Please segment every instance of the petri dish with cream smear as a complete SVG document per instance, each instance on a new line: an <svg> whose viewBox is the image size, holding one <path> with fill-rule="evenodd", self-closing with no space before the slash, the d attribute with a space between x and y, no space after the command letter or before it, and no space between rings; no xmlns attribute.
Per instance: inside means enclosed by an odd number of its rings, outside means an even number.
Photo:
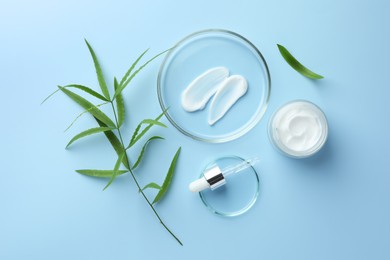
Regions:
<svg viewBox="0 0 390 260"><path fill-rule="evenodd" d="M157 85L158 97L162 110L167 109L166 116L173 126L182 133L194 139L206 142L217 143L230 141L242 136L253 128L262 118L266 110L270 94L270 74L265 60L260 52L250 41L238 34L230 31L215 29L211 29L193 33L180 41L168 52L160 68ZM190 113L183 108L181 102L182 93L195 78L206 71L218 67L225 67L229 69L230 75L240 75L247 80L247 91L229 110L225 115L214 124L210 125L208 121L208 112L212 105L212 101L207 102L203 108L195 112Z"/></svg>

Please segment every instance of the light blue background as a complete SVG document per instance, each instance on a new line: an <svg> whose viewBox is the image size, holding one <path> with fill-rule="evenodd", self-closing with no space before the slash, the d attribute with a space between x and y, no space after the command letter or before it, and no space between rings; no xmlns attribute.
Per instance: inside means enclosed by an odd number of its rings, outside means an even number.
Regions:
<svg viewBox="0 0 390 260"><path fill-rule="evenodd" d="M1 110L0 259L194 259L363 259L390 259L390 182L388 156L390 120L389 115L390 5L388 1L190 1L105 1L0 1L0 47ZM269 65L272 79L272 91L269 107L263 120L249 133L236 141L218 145L201 143L185 137L172 127L168 129L154 129L152 133L164 135L168 140L152 143L145 162L138 170L140 182L162 181L170 159L179 145L183 148L172 187L166 197L156 208L168 225L183 241L185 247L180 247L160 225L137 191L129 176L120 177L106 192L101 191L107 181L90 178L74 173L77 168L112 168L115 161L115 154L102 136L94 136L81 141L68 150L63 147L74 134L95 124L91 118L83 117L67 134L62 131L82 110L61 93L41 107L41 100L55 89L57 84L80 83L96 87L97 83L89 54L83 40L84 36L90 41L99 56L108 79L123 74L133 59L148 46L153 54L167 48L191 32L209 28L223 28L238 32L253 42L262 52ZM235 154L245 157L259 155L264 159L257 169L261 175L261 194L253 209L241 217L228 219L211 214L202 204L198 197L187 190L187 185L209 160L223 154ZM308 160L295 160L284 157L272 148L266 134L267 121L273 111L285 102L298 98L311 100L322 108L328 117L330 128L329 141L320 154ZM127 139L138 121L146 117L153 117L160 112L156 92L156 80L160 59L141 73L125 93L127 104ZM314 82L300 76L283 61L276 47L276 42L285 45L308 67L325 76L325 80Z"/></svg>

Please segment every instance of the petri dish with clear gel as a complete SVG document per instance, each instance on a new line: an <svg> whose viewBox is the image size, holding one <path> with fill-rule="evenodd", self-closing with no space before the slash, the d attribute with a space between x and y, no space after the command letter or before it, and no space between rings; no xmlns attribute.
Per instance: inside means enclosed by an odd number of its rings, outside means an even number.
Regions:
<svg viewBox="0 0 390 260"><path fill-rule="evenodd" d="M226 177L226 183L222 186L214 190L208 189L202 190L199 194L200 197L205 206L212 212L218 215L229 217L238 216L248 211L255 203L258 197L260 190L260 184L259 177L255 169L251 166L243 170L238 174L232 174ZM200 176L202 179L203 173L215 165L218 165L221 169L231 167L229 166L240 164L246 160L236 156L228 156L226 157L222 157L212 162L205 167L204 170Z"/></svg>
<svg viewBox="0 0 390 260"><path fill-rule="evenodd" d="M233 140L243 135L252 129L262 118L266 110L270 94L270 74L265 59L257 48L250 42L239 34L224 30L211 29L193 33L177 43L167 54L160 68L157 85L158 97L162 110L167 109L166 117L180 132L194 139L206 142L219 143ZM184 89L198 76L209 69L222 66L229 69L230 75L241 75L247 80L248 88L246 94L239 99L220 121L211 126L207 122L210 100L203 110L192 112L185 111L181 105L181 95Z"/></svg>

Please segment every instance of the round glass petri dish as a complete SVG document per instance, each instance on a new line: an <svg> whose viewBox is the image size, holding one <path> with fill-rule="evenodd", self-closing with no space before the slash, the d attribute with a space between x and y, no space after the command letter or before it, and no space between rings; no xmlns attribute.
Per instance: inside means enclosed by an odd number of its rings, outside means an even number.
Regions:
<svg viewBox="0 0 390 260"><path fill-rule="evenodd" d="M258 197L260 189L260 183L258 175L255 169L251 166L238 173L226 176L226 184L214 190L208 189L199 192L200 197L205 206L212 212L218 215L229 217L232 217L240 215L248 211L255 203ZM226 157L222 157L207 165L204 170L205 171L216 164L222 169L232 165L238 164L246 160L236 156L228 156ZM199 176L203 178L203 173Z"/></svg>
<svg viewBox="0 0 390 260"><path fill-rule="evenodd" d="M230 141L242 136L253 128L262 118L266 110L270 94L270 74L265 60L259 50L248 40L236 33L224 30L211 29L194 33L186 37L175 45L167 54L160 68L158 79L158 97L162 110L168 109L166 115L169 121L182 133L194 139L206 142L217 143ZM211 68L223 66L229 69L230 75L239 74L246 78L248 85L248 91L230 109L221 120L211 126L207 123L209 104L202 110L190 113L184 110L181 105L181 93L196 77Z"/></svg>

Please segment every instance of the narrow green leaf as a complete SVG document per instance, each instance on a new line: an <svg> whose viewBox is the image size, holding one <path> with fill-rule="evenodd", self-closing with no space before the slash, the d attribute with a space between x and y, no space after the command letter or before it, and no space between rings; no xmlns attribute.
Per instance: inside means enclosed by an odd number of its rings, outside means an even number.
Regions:
<svg viewBox="0 0 390 260"><path fill-rule="evenodd" d="M126 149L130 148L131 147L147 133L153 125L158 125L164 127L166 127L167 126L157 121L166 113L167 109L166 109L155 119L154 120L150 119L146 119L140 122L138 126L136 128L133 134L129 144ZM143 124L149 124L142 132L138 134L139 131L142 125ZM157 122L161 124L157 124L154 122Z"/></svg>
<svg viewBox="0 0 390 260"><path fill-rule="evenodd" d="M281 54L285 60L291 67L304 76L313 79L321 79L325 77L315 73L304 66L295 58L293 56L284 46L277 44L277 46Z"/></svg>
<svg viewBox="0 0 390 260"><path fill-rule="evenodd" d="M63 87L65 88L72 87L80 89L100 99L106 101L110 101L98 93L91 89L87 87L81 85L75 84L71 84ZM59 89L57 89L47 97L41 102L41 105L45 102L55 94L59 91L61 90Z"/></svg>
<svg viewBox="0 0 390 260"><path fill-rule="evenodd" d="M159 136L154 136L150 138L145 142L145 143L142 148L137 160L133 166L132 169L133 170L139 165L143 158L146 148L151 141L154 140L161 139L165 139Z"/></svg>
<svg viewBox="0 0 390 260"><path fill-rule="evenodd" d="M157 125L162 126L159 124L153 123L149 123L147 124L149 124L143 131L134 138L132 142L130 142L129 147L131 147L141 139L150 129L153 125ZM144 123L146 123L148 122L144 122L146 121L144 119L141 123L141 125ZM157 120L154 120L154 122L157 122L158 118ZM162 127L166 127L165 125ZM151 122L150 120L149 122Z"/></svg>
<svg viewBox="0 0 390 260"><path fill-rule="evenodd" d="M67 148L74 142L82 138L90 135L107 131L111 131L112 129L108 127L95 127L97 128L92 128L82 132L73 137L69 142L66 147Z"/></svg>
<svg viewBox="0 0 390 260"><path fill-rule="evenodd" d="M56 90L44 99L41 103L41 106L43 104L50 98L60 90L61 89L58 89Z"/></svg>
<svg viewBox="0 0 390 260"><path fill-rule="evenodd" d="M112 170L104 170L86 169L75 170L77 172L84 175L101 178L111 178L114 173L114 171ZM116 175L120 175L125 173L129 171L126 170L118 170Z"/></svg>
<svg viewBox="0 0 390 260"><path fill-rule="evenodd" d="M160 190L156 196L152 204L156 203L161 200L166 193L171 183L174 173L176 164L181 150L181 148L180 146L173 158L168 171L165 179L162 185Z"/></svg>
<svg viewBox="0 0 390 260"><path fill-rule="evenodd" d="M127 147L125 148L128 149L134 144L134 141L137 136L140 129L142 125L143 124L139 123L134 131L132 135L132 137Z"/></svg>
<svg viewBox="0 0 390 260"><path fill-rule="evenodd" d="M85 110L76 117L71 123L64 131L65 132L70 129L77 120L82 116L87 113L92 109L95 109L93 108L95 107L91 108L87 110ZM106 103L102 103L95 106L98 108L106 104L108 104L108 102L104 102Z"/></svg>
<svg viewBox="0 0 390 260"><path fill-rule="evenodd" d="M108 89L104 78L102 70L96 55L93 49L90 45L86 39L85 40L93 60L97 76L99 84L103 94L106 98L108 100L110 100L110 97Z"/></svg>
<svg viewBox="0 0 390 260"><path fill-rule="evenodd" d="M130 74L138 63L147 52L149 49L149 48L147 49L138 57L125 74L121 80L119 86L122 86L127 79Z"/></svg>
<svg viewBox="0 0 390 260"><path fill-rule="evenodd" d="M95 97L104 101L109 101L109 100L100 94L88 87L82 85L76 84L72 84L64 86L64 88L76 88L81 90L89 94L90 94Z"/></svg>
<svg viewBox="0 0 390 260"><path fill-rule="evenodd" d="M155 59L170 50L168 49L156 55L142 65L134 72L131 75L123 84L120 84L119 88L115 91L114 98L123 91L126 87L137 74L146 66Z"/></svg>
<svg viewBox="0 0 390 260"><path fill-rule="evenodd" d="M124 157L125 153L121 153L123 154L119 155L113 170L113 173L109 181L106 186L105 186L103 190L107 189L115 179L118 173L119 168L122 161Z"/></svg>
<svg viewBox="0 0 390 260"><path fill-rule="evenodd" d="M124 150L119 140L113 131L105 131L104 133L106 137L110 143L117 154L118 156L123 153L124 153ZM126 169L130 169L130 167L126 156L125 156L122 161L122 163L125 167ZM95 117L95 119L101 127L106 127L108 126Z"/></svg>
<svg viewBox="0 0 390 260"><path fill-rule="evenodd" d="M142 124L147 124L156 125L166 128L168 127L164 124L156 120L152 119L144 119L142 122Z"/></svg>
<svg viewBox="0 0 390 260"><path fill-rule="evenodd" d="M146 189L151 188L161 190L161 186L160 186L157 184L153 182L152 182L148 184L141 190L144 191Z"/></svg>
<svg viewBox="0 0 390 260"><path fill-rule="evenodd" d="M125 117L125 109L123 97L121 92L120 94L118 94L116 98L116 102L118 118L118 129L123 124ZM114 78L114 85L115 91L119 86L116 78Z"/></svg>
<svg viewBox="0 0 390 260"><path fill-rule="evenodd" d="M114 128L116 127L112 120L94 105L82 97L63 87L59 86L58 87L58 88L73 100L95 117L106 124L109 127Z"/></svg>

